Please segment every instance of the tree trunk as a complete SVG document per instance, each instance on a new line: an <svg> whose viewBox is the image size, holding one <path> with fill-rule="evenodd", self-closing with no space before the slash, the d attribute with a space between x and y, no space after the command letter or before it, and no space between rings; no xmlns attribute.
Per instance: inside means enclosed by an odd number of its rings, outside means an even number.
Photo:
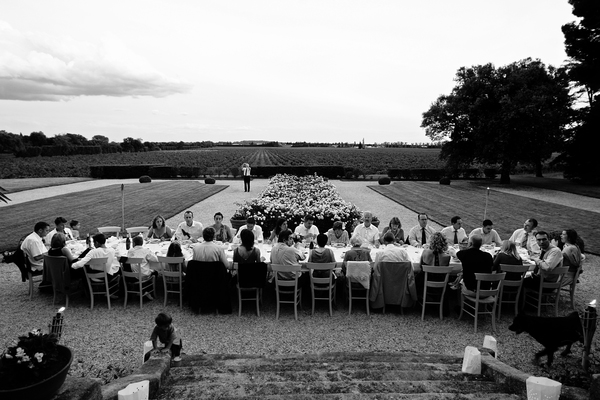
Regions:
<svg viewBox="0 0 600 400"><path fill-rule="evenodd" d="M537 160L535 163L535 167L536 177L543 177L542 172L542 165L541 160Z"/></svg>

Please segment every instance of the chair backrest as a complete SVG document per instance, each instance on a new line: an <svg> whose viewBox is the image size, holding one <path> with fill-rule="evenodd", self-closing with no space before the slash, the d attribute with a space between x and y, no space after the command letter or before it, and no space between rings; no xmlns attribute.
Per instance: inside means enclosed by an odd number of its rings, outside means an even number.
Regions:
<svg viewBox="0 0 600 400"><path fill-rule="evenodd" d="M144 277L141 270L141 264L144 263L145 259L143 258L134 258L128 257L126 263L130 264L132 268L132 271L134 270L133 266L136 265L137 267L137 272L128 272L123 268L122 269L122 274L124 278L132 278L140 280L143 280Z"/></svg>
<svg viewBox="0 0 600 400"><path fill-rule="evenodd" d="M103 258L93 258L88 262L84 268L85 274L90 278L99 278L103 279L106 275L106 264L109 258L105 257Z"/></svg>
<svg viewBox="0 0 600 400"><path fill-rule="evenodd" d="M144 226L139 226L135 227L132 227L126 228L127 233L131 234L133 236L137 235L141 233L144 235L148 232L149 228Z"/></svg>
<svg viewBox="0 0 600 400"><path fill-rule="evenodd" d="M70 266L68 260L65 256L51 256L44 254L44 268L49 275L54 290L64 294L65 288L70 285L70 272L69 270Z"/></svg>
<svg viewBox="0 0 600 400"><path fill-rule="evenodd" d="M349 283L354 282L361 283L367 290L370 286L370 281L373 263L366 261L348 261L346 264L346 277Z"/></svg>
<svg viewBox="0 0 600 400"><path fill-rule="evenodd" d="M180 273L183 269L183 264L185 259L183 256L177 257L157 256L158 261L162 266L162 272L166 271L169 272L174 272L179 271ZM172 270L175 265L177 265L176 270Z"/></svg>
<svg viewBox="0 0 600 400"><path fill-rule="evenodd" d="M448 282L449 278L449 274L453 271L453 267L449 267L433 266L422 265L422 270L425 274L424 281L424 285L428 287L439 288L445 288ZM445 275L443 281L434 279L430 280L430 274L435 275Z"/></svg>
<svg viewBox="0 0 600 400"><path fill-rule="evenodd" d="M507 273L503 272L501 273L475 273L475 277L477 282L477 299L493 296L497 296L500 288L505 277ZM485 284L489 282L489 286ZM485 287L482 289L481 287Z"/></svg>
<svg viewBox="0 0 600 400"><path fill-rule="evenodd" d="M298 275L301 269L301 265L297 264L293 265L271 264L271 268L274 273L275 277L276 286L287 287L296 287L297 290ZM288 280L281 277L279 273L293 273L295 279L290 279Z"/></svg>
<svg viewBox="0 0 600 400"><path fill-rule="evenodd" d="M107 236L112 233L113 235L118 237L121 231L121 227L117 226L106 226L102 227L99 227L97 228L99 232L104 234Z"/></svg>
<svg viewBox="0 0 600 400"><path fill-rule="evenodd" d="M518 265L504 264L500 264L500 268L501 272L507 272L504 282L503 280L503 286L510 286L515 287L520 286L523 281L525 274L529 269L529 265ZM520 277L520 279L512 279L518 274Z"/></svg>
<svg viewBox="0 0 600 400"><path fill-rule="evenodd" d="M557 267L550 271L543 271L543 279L540 279L540 290L545 289L556 289L561 287L564 276L568 271L569 267L567 266L560 266L562 267Z"/></svg>
<svg viewBox="0 0 600 400"><path fill-rule="evenodd" d="M266 263L262 262L258 263L235 263L234 269L237 269L238 279L238 284L240 288L264 288L266 281L268 271L268 267Z"/></svg>
<svg viewBox="0 0 600 400"><path fill-rule="evenodd" d="M336 266L336 262L326 263L317 263L309 262L305 265L310 271L311 284L326 284L331 285L333 282L333 270ZM314 271L328 271L327 277L318 277L314 276Z"/></svg>

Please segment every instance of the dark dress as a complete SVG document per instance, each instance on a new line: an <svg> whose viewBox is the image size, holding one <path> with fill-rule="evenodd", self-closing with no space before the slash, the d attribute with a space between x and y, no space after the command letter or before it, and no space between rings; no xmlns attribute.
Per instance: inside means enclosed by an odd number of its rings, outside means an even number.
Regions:
<svg viewBox="0 0 600 400"><path fill-rule="evenodd" d="M249 257L245 258L241 255L239 251L239 247L234 250L233 258L233 262L240 263L256 263L261 262L260 258L259 253L255 247L253 247L251 253L247 256Z"/></svg>
<svg viewBox="0 0 600 400"><path fill-rule="evenodd" d="M500 264L517 265L523 265L522 260L516 258L512 255L500 252L496 256L493 263L493 270L497 272L501 272ZM516 273L507 273L505 279L508 280L520 280L520 274Z"/></svg>
<svg viewBox="0 0 600 400"><path fill-rule="evenodd" d="M459 251L456 256L462 263L463 282L468 290L475 292L477 288L477 282L475 277L475 273L491 273L493 266L493 257L488 253L475 248L470 248L468 249Z"/></svg>

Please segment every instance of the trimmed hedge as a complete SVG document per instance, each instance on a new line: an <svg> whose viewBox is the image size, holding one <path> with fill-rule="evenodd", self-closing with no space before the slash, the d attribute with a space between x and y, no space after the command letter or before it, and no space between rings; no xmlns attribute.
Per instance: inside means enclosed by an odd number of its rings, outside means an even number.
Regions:
<svg viewBox="0 0 600 400"><path fill-rule="evenodd" d="M163 179L176 178L178 172L177 167L165 166L153 166L149 168L149 175L159 179Z"/></svg>
<svg viewBox="0 0 600 400"><path fill-rule="evenodd" d="M146 175L139 177L139 182L142 183L150 183L151 181L151 177Z"/></svg>
<svg viewBox="0 0 600 400"><path fill-rule="evenodd" d="M379 178L378 183L380 185L389 185L391 183L391 179L388 177L381 177L383 178Z"/></svg>
<svg viewBox="0 0 600 400"><path fill-rule="evenodd" d="M213 178L207 178L204 180L205 184L215 184L216 182L217 181Z"/></svg>
<svg viewBox="0 0 600 400"><path fill-rule="evenodd" d="M439 184L444 185L450 185L451 181L450 178L446 177L444 177L440 179Z"/></svg>
<svg viewBox="0 0 600 400"><path fill-rule="evenodd" d="M320 176L332 179L341 178L345 176L345 171L343 166L326 166L318 165L316 166L257 166L252 168L252 174L257 177L265 177L265 178L279 174L286 174L298 176L314 175L315 173Z"/></svg>
<svg viewBox="0 0 600 400"><path fill-rule="evenodd" d="M98 165L90 166L90 177L104 179L117 179L136 178L145 175L151 175L149 171L151 167L161 166L161 164L125 164L123 165Z"/></svg>
<svg viewBox="0 0 600 400"><path fill-rule="evenodd" d="M392 179L414 180L431 181L438 181L444 177L448 177L451 179L476 179L481 177L481 173L479 169L475 168L467 168L465 169L457 169L452 171L448 171L444 169L388 169L388 176Z"/></svg>

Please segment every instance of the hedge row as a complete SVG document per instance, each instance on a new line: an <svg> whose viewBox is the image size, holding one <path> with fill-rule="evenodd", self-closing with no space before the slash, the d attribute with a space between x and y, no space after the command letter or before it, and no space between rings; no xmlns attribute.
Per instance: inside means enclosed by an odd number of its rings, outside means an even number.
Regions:
<svg viewBox="0 0 600 400"><path fill-rule="evenodd" d="M128 165L102 165L90 166L90 176L93 178L115 179L138 178L144 175L148 175L155 179L157 177L150 173L151 168L162 167L160 164L140 164L132 165L126 164Z"/></svg>
<svg viewBox="0 0 600 400"><path fill-rule="evenodd" d="M278 174L286 174L298 176L303 176L316 174L320 176L333 179L338 178L343 178L345 175L345 170L343 166L325 166L321 165L317 166L312 166L260 166L252 167L252 175L259 177L269 177Z"/></svg>
<svg viewBox="0 0 600 400"><path fill-rule="evenodd" d="M466 169L457 169L453 171L449 171L444 169L388 169L388 176L393 179L414 180L420 180L439 181L441 178L446 177L452 179L476 179L484 176L489 179L494 179L497 174L496 169L485 169L483 174L478 168L468 168Z"/></svg>

